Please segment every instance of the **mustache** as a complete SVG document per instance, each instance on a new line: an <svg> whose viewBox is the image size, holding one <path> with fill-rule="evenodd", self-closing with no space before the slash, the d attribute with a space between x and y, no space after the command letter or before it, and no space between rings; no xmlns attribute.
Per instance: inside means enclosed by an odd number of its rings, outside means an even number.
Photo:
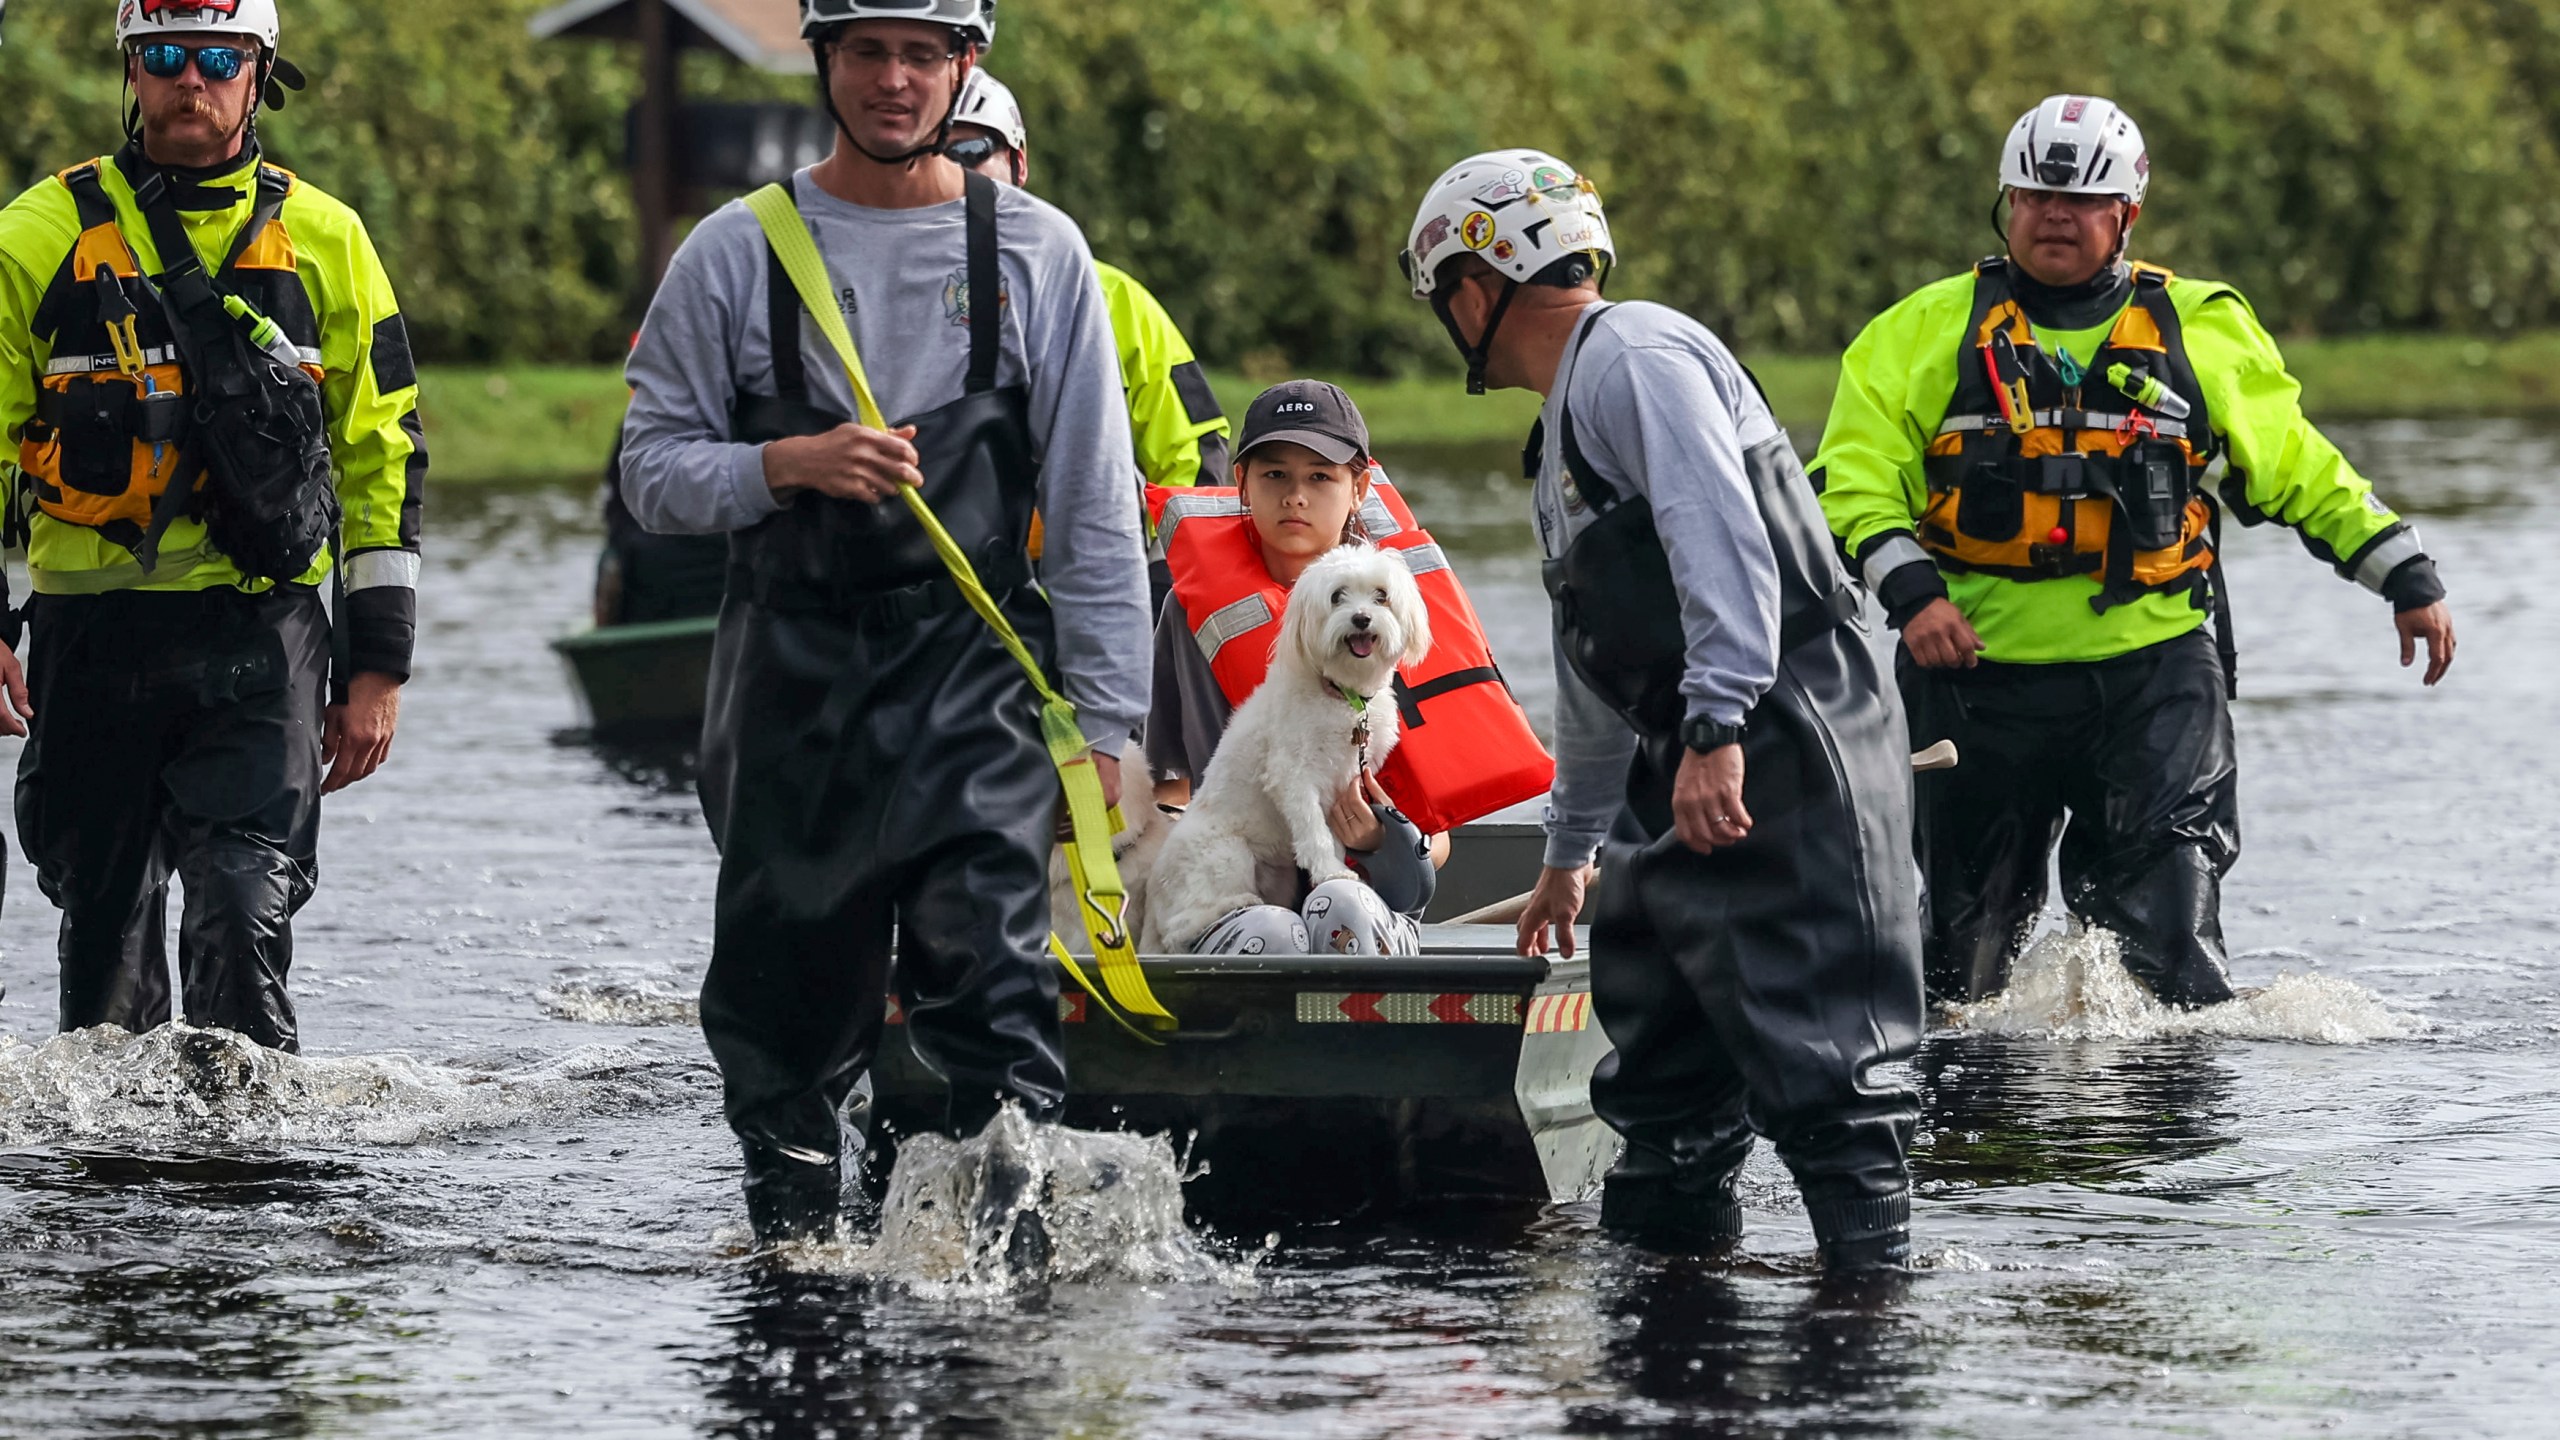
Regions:
<svg viewBox="0 0 2560 1440"><path fill-rule="evenodd" d="M208 95L181 93L172 97L153 112L153 118L167 121L199 116L218 123L225 118L221 110L214 104Z"/></svg>

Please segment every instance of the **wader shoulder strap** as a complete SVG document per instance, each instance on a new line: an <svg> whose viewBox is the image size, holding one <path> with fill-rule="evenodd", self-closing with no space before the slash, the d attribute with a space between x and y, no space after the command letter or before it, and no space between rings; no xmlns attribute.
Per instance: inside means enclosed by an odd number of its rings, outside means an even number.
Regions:
<svg viewBox="0 0 2560 1440"><path fill-rule="evenodd" d="M1024 672L1040 700L1043 739L1060 776L1073 838L1065 847L1088 933L1103 974L1104 987L1093 987L1053 936L1051 949L1071 975L1132 1033L1148 1038L1118 1013L1124 1009L1166 1029L1176 1023L1153 995L1134 953L1126 921L1126 891L1109 843L1115 826L1072 704L1053 687L956 542L914 486L904 486L898 494L927 535L962 595ZM863 425L888 429L842 315L834 303L822 256L789 189L769 184L745 198L763 229L772 252L842 364ZM978 318L997 309L992 291L973 295L973 344Z"/></svg>
<svg viewBox="0 0 2560 1440"><path fill-rule="evenodd" d="M970 394L994 390L1001 350L1003 308L996 225L997 187L995 181L973 170L965 172L964 199L966 261L970 294L969 359L965 390Z"/></svg>
<svg viewBox="0 0 2560 1440"><path fill-rule="evenodd" d="M1617 489L1598 473L1579 446L1571 411L1569 389L1572 373L1569 368L1557 381L1557 392L1560 398L1561 453L1571 481L1596 510L1604 511L1614 506L1621 498ZM1573 344L1574 369L1578 369L1582 351L1599 316L1612 306L1594 304L1585 314L1576 331Z"/></svg>

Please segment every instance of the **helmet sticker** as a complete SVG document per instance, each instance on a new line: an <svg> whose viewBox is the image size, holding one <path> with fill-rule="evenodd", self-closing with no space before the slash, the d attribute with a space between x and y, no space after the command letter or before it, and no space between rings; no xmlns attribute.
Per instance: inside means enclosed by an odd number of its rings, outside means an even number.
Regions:
<svg viewBox="0 0 2560 1440"><path fill-rule="evenodd" d="M1473 196L1480 204L1497 205L1522 198L1528 193L1529 179L1521 170L1513 169L1504 171L1500 177L1477 190Z"/></svg>
<svg viewBox="0 0 2560 1440"><path fill-rule="evenodd" d="M164 14L177 13L211 12L226 16L235 15L240 0L138 0L141 13L146 18L156 18Z"/></svg>
<svg viewBox="0 0 2560 1440"><path fill-rule="evenodd" d="M1516 255L1516 248L1511 240L1507 239L1496 239L1490 250L1493 260L1499 263L1509 263Z"/></svg>
<svg viewBox="0 0 2560 1440"><path fill-rule="evenodd" d="M1559 229L1554 236L1554 243L1557 249L1568 253L1591 248L1605 243L1603 230L1596 221L1586 219Z"/></svg>
<svg viewBox="0 0 2560 1440"><path fill-rule="evenodd" d="M1577 177L1553 166L1540 166L1531 174L1530 183L1533 188L1542 193L1551 195L1572 193L1576 188Z"/></svg>
<svg viewBox="0 0 2560 1440"><path fill-rule="evenodd" d="M1445 215L1435 215L1423 227L1415 239L1411 253L1417 261L1427 259L1450 235L1453 222Z"/></svg>
<svg viewBox="0 0 2560 1440"><path fill-rule="evenodd" d="M1459 236L1463 244L1471 251L1481 251L1491 244L1495 236L1496 222L1493 216L1486 211L1478 210L1466 215L1459 226Z"/></svg>
<svg viewBox="0 0 2560 1440"><path fill-rule="evenodd" d="M2085 97L2073 96L2066 99L2061 115L2061 122L2065 124L2077 123L2083 116L2088 102Z"/></svg>

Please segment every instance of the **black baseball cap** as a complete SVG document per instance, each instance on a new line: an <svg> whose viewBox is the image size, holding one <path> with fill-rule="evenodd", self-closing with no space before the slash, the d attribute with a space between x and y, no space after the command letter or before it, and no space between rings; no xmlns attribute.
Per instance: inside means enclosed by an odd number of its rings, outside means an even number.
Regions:
<svg viewBox="0 0 2560 1440"><path fill-rule="evenodd" d="M1240 458L1262 445L1274 442L1293 442L1315 452L1332 464L1345 464L1370 457L1369 432L1357 407L1338 386L1316 380L1292 380L1266 388L1250 403L1242 423L1236 452Z"/></svg>

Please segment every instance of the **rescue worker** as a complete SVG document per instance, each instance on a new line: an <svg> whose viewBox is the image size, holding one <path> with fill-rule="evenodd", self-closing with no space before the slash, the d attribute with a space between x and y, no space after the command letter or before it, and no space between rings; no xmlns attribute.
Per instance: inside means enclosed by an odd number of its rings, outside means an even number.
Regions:
<svg viewBox="0 0 2560 1440"><path fill-rule="evenodd" d="M361 221L344 204L260 158L255 113L302 79L279 54L276 0L120 0L113 25L132 95L125 146L37 183L0 212L0 425L17 445L7 510L25 543L34 597L24 684L15 655L0 654L12 715L0 729L28 734L16 789L19 832L46 895L60 908L61 1026L156 1027L171 1014L164 935L168 878L175 871L185 891L179 950L184 1019L295 1050L298 1025L288 989L293 917L314 891L320 797L371 775L388 753L411 660L425 454L410 345L392 288ZM335 679L322 584L338 587Z"/></svg>
<svg viewBox="0 0 2560 1440"><path fill-rule="evenodd" d="M1114 335L1142 484L1186 487L1227 472L1229 424L1188 342L1160 302L1127 272L1097 261ZM640 527L621 496L618 458L606 468L604 503L607 537L598 575L594 621L599 625L653 621L716 611L725 552L702 547L707 537L650 534ZM983 70L973 70L955 117L948 152L956 163L1013 186L1028 185L1027 132L1019 105L1009 89ZM1154 602L1160 606L1169 578L1160 554L1151 563Z"/></svg>
<svg viewBox="0 0 2560 1440"><path fill-rule="evenodd" d="M2048 859L2059 840L2063 898L2075 917L2119 936L2124 964L2163 1001L2192 1007L2232 998L2218 913L2219 883L2239 854L2229 609L2218 562L2219 515L2291 526L2312 553L2392 603L2404 666L2426 645L2426 684L2440 681L2455 652L2443 587L2417 536L2299 411L2299 388L2249 305L2230 286L2127 261L2151 162L2134 122L2105 98L2058 94L2018 119L2001 154L2007 253L1924 288L1872 321L1849 349L1815 469L1830 527L1903 636L1896 663L1916 746L1952 738L1960 765L1919 779L1916 841L1927 893L1926 976L1935 997L1967 1001L1999 991L2045 900ZM2217 491L2205 478L2215 458L2227 464Z"/></svg>
<svg viewBox="0 0 2560 1440"><path fill-rule="evenodd" d="M1206 476L1213 485L1228 473L1230 428L1219 402L1186 338L1162 305L1139 281L1117 267L1095 262L1109 309L1142 485L1190 487ZM949 154L959 164L1016 187L1028 185L1027 125L1012 91L986 71L974 71L958 107ZM1169 570L1151 529L1151 600L1159 609L1170 586Z"/></svg>
<svg viewBox="0 0 2560 1440"><path fill-rule="evenodd" d="M964 171L945 155L955 103L994 27L977 0L803 0L803 26L839 136L829 158L793 177L779 219L733 203L701 222L676 254L631 358L622 490L639 520L656 530L731 533L730 573L711 664L701 786L721 865L702 1018L745 1158L747 1206L759 1236L772 1241L830 1230L840 1207L839 1111L877 1049L893 982L911 1044L950 1085L948 1129L967 1135L1012 1101L1037 1120L1055 1117L1066 1093L1045 891L1061 774L1043 742L1039 696L934 552L897 492L917 485L1003 612L1075 706L1108 799L1118 799L1117 755L1147 710L1149 637L1143 543L1107 310L1085 241L1071 219L1025 192ZM778 241L812 239L825 285L893 428L867 426L833 337L806 308ZM1036 585L1027 552L1034 505L1048 522Z"/></svg>
<svg viewBox="0 0 2560 1440"><path fill-rule="evenodd" d="M1662 1249L1710 1249L1738 1239L1742 1218L1733 1187L1756 1132L1770 1138L1798 1181L1827 1268L1899 1268L1909 1257L1907 1148L1917 1096L1874 1068L1913 1053L1921 1030L1917 904L1908 847L1909 764L1898 703L1862 638L1859 591L1840 569L1807 478L1749 374L1705 326L1657 304L1602 302L1600 285L1615 250L1591 184L1550 154L1516 149L1475 156L1444 172L1419 207L1402 260L1414 295L1431 303L1468 364L1469 388L1534 388L1547 398L1526 455L1555 621L1557 770L1547 813L1545 866L1518 925L1521 953L1572 952L1594 854L1609 840L1592 901L1592 1002L1614 1047L1592 1076L1593 1107L1626 1141L1603 1191L1601 1223Z"/></svg>

